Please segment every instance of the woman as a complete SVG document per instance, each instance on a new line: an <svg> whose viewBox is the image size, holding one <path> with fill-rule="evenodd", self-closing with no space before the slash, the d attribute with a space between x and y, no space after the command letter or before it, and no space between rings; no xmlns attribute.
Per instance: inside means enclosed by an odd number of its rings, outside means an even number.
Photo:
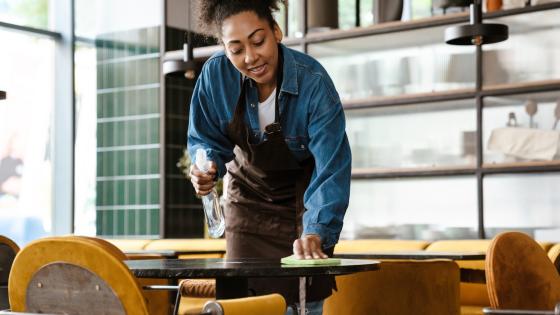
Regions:
<svg viewBox="0 0 560 315"><path fill-rule="evenodd" d="M225 209L227 249L227 258L279 258L293 254L302 259L325 258L331 255L340 233L349 196L351 158L349 145L345 132L345 119L339 97L327 73L315 59L281 45L282 33L271 13L278 8L279 1L245 0L208 1L201 0L199 6L200 25L217 36L224 47L224 52L217 53L206 62L196 84L191 101L188 140L188 148L192 158L199 147L205 149L209 158L215 163L207 174L200 172L193 163L191 170L191 180L198 195L208 194L214 185L215 178L228 174L227 196ZM256 295L281 292L290 305L297 301L298 279L251 281L249 287ZM322 314L322 300L330 295L335 282L330 276L309 280L307 308L317 314Z"/></svg>

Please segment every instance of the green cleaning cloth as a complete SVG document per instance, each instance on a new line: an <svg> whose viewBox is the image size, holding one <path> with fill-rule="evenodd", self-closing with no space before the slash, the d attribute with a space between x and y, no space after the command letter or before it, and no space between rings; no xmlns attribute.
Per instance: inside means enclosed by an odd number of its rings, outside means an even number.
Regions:
<svg viewBox="0 0 560 315"><path fill-rule="evenodd" d="M283 264L290 265L302 265L306 266L311 265L340 265L341 261L339 258L314 259L297 259L295 255L290 255L292 256L288 256L281 259L281 263Z"/></svg>

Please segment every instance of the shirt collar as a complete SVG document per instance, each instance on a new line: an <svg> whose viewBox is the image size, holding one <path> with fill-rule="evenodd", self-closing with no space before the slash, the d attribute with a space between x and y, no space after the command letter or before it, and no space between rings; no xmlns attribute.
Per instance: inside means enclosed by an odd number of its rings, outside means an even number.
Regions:
<svg viewBox="0 0 560 315"><path fill-rule="evenodd" d="M297 66L295 59L291 50L282 44L279 44L280 48L282 49L284 62L283 67L283 80L281 88L281 92L286 92L291 94L298 95Z"/></svg>

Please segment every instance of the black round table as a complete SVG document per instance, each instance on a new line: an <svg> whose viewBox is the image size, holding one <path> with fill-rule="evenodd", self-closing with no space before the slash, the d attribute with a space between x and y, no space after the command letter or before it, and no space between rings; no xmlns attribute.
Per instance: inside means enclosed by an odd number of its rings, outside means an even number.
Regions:
<svg viewBox="0 0 560 315"><path fill-rule="evenodd" d="M355 253L343 253L335 254L334 257L352 259L398 259L417 260L438 259L461 260L485 260L486 254L483 252L468 251L458 252L449 252L429 251L422 250L418 251L367 251Z"/></svg>
<svg viewBox="0 0 560 315"><path fill-rule="evenodd" d="M143 260L129 260L125 262L136 277L143 278L163 278L170 279L193 278L221 278L240 277L244 278L259 277L290 277L349 274L362 271L367 271L379 269L379 261L359 259L340 259L340 264L334 265L285 265L280 263L279 259L235 259L231 260L218 258L210 258L208 259L165 259Z"/></svg>
<svg viewBox="0 0 560 315"><path fill-rule="evenodd" d="M173 279L196 278L216 278L216 298L221 299L241 298L247 296L248 288L248 278L269 277L300 277L300 292L303 286L303 302L305 298L305 278L310 276L331 275L342 275L379 269L380 262L373 260L347 259L340 259L340 264L332 265L287 265L281 264L279 259L236 259L232 260L224 259L161 259L157 260L129 260L125 262L135 276L141 278L156 278Z"/></svg>

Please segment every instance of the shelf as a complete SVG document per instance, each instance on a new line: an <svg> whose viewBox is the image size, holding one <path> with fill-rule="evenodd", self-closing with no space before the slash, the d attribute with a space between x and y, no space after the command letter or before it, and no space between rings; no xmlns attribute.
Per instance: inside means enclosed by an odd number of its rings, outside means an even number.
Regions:
<svg viewBox="0 0 560 315"><path fill-rule="evenodd" d="M500 10L489 13L485 13L483 16L484 19L491 19L509 16L527 13L542 11L553 9L557 9L560 8L560 2L551 2L553 3L548 3L535 5L524 7L505 10Z"/></svg>
<svg viewBox="0 0 560 315"><path fill-rule="evenodd" d="M416 105L419 103L427 103L470 98L474 98L476 94L474 89L458 89L449 91L441 92L421 93L400 95L396 96L391 96L373 97L360 99L344 100L342 102L344 108L348 110L361 109L376 107L380 107L398 105Z"/></svg>
<svg viewBox="0 0 560 315"><path fill-rule="evenodd" d="M6 92L4 91L0 91L0 100L2 100L6 99Z"/></svg>
<svg viewBox="0 0 560 315"><path fill-rule="evenodd" d="M483 87L483 90L481 92L481 96L496 96L516 94L534 93L541 92L553 91L558 90L560 93L560 80L545 80L541 81L537 81L521 83L512 83L506 84L494 85Z"/></svg>
<svg viewBox="0 0 560 315"><path fill-rule="evenodd" d="M408 21L396 21L373 25L365 27L358 27L345 30L331 30L319 33L311 33L306 36L305 42L309 44L335 40L353 38L374 35L399 32L439 26L443 26L460 23L467 23L469 20L469 13L468 10L465 12L443 15ZM556 2L525 7L497 11L483 14L483 19L491 19L521 14L560 8L560 2Z"/></svg>
<svg viewBox="0 0 560 315"><path fill-rule="evenodd" d="M475 167L461 166L436 167L393 168L354 168L352 171L352 179L374 179L397 178L427 177L448 176L476 175L477 171ZM556 161L538 161L524 162L506 163L484 164L480 172L483 174L503 174L526 173L560 172L560 160Z"/></svg>
<svg viewBox="0 0 560 315"><path fill-rule="evenodd" d="M354 168L352 171L352 179L377 179L388 178L411 177L422 177L445 176L475 175L476 171L475 168L464 165L460 166L444 166L404 168Z"/></svg>
<svg viewBox="0 0 560 315"><path fill-rule="evenodd" d="M461 12L457 13L406 21L395 21L363 27L359 27L343 30L338 29L321 32L309 33L305 38L305 42L308 44L318 43L336 40L362 37L367 36L399 32L446 25L469 22L469 12Z"/></svg>
<svg viewBox="0 0 560 315"><path fill-rule="evenodd" d="M542 172L556 172L560 171L560 160L553 161L537 161L523 162L505 163L501 163L483 164L482 172L486 174L496 174L519 173Z"/></svg>
<svg viewBox="0 0 560 315"><path fill-rule="evenodd" d="M223 47L220 45L212 45L214 46L198 47L193 49L193 56L195 60L199 61L203 61L207 59L217 52L223 50ZM183 60L183 50L177 50L165 52L163 60L165 61L170 60Z"/></svg>
<svg viewBox="0 0 560 315"><path fill-rule="evenodd" d="M283 43L288 46L318 43L328 41L362 37L370 35L386 34L431 27L442 26L460 23L467 23L469 20L469 12L464 12L442 15L420 19L407 21L396 21L373 25L365 27L357 27L345 30L336 29L323 32L309 33L305 38L284 38ZM560 2L551 3L499 11L484 14L483 19L492 19L520 14L560 8ZM213 45L215 46L200 47L194 48L194 55L195 59L203 60L208 58L214 53L223 49L221 45ZM165 52L164 60L173 60L182 59L182 50Z"/></svg>

